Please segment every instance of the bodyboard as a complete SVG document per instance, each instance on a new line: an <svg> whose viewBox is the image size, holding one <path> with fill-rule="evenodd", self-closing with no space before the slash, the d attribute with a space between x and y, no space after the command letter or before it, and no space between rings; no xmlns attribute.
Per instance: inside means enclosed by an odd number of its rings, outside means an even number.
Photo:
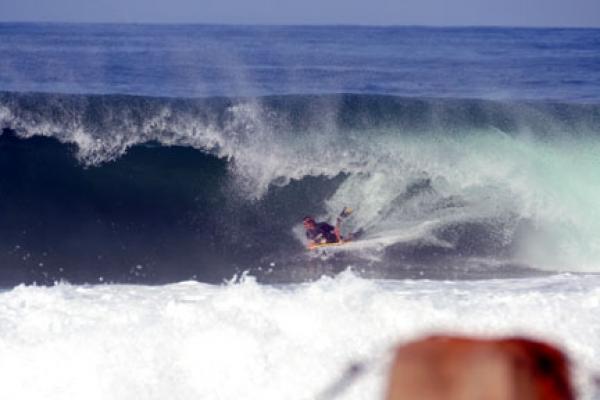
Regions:
<svg viewBox="0 0 600 400"><path fill-rule="evenodd" d="M323 248L332 247L342 246L352 241L350 240L341 240L343 241L333 243L329 243L313 244L309 245L308 248L310 250L314 250Z"/></svg>

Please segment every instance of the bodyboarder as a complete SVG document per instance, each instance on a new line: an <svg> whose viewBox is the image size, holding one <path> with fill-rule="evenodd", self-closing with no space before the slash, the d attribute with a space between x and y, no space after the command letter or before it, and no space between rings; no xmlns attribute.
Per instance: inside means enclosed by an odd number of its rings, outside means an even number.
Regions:
<svg viewBox="0 0 600 400"><path fill-rule="evenodd" d="M306 232L306 236L309 241L308 246L309 250L316 245L330 243L341 243L344 239L341 234L340 227L343 218L347 217L351 213L351 209L345 207L337 219L335 227L325 222L316 222L312 216L306 216L303 220L303 224Z"/></svg>

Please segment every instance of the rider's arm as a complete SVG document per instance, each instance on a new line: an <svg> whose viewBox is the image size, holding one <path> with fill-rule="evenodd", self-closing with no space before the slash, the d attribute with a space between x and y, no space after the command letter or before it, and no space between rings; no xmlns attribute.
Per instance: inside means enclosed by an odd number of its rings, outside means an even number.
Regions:
<svg viewBox="0 0 600 400"><path fill-rule="evenodd" d="M307 231L306 236L308 240L307 248L311 249L310 248L320 243L323 237L322 233L312 234L311 233Z"/></svg>

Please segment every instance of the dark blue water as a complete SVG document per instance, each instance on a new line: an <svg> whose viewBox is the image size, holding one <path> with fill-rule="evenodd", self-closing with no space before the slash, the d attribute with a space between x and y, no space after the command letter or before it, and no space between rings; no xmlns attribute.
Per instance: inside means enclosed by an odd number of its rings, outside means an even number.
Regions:
<svg viewBox="0 0 600 400"><path fill-rule="evenodd" d="M1 24L0 29L0 90L82 93L109 93L185 97L210 96L252 96L274 94L338 93L342 92L397 95L416 97L424 96L574 100L579 101L598 101L600 94L600 29L438 28L398 27L263 27L241 26L163 25Z"/></svg>
<svg viewBox="0 0 600 400"><path fill-rule="evenodd" d="M528 275L545 271L600 271L600 138L600 29L294 27L122 25L0 24L0 286L58 281L163 283L192 278L215 283L248 269L263 281L299 281L351 267L368 277L469 278ZM343 230L365 232L354 248L319 254L305 251L300 219L307 213L331 222L344 205L356 209Z"/></svg>

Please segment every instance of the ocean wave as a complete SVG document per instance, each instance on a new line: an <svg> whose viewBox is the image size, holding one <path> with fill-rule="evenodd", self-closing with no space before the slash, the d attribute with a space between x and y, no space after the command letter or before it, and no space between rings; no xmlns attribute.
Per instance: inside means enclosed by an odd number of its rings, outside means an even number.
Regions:
<svg viewBox="0 0 600 400"><path fill-rule="evenodd" d="M552 270L597 270L600 259L600 227L596 205L600 199L597 155L599 150L600 105L544 102L501 102L481 100L411 98L347 94L191 99L157 98L116 95L74 95L7 92L0 94L0 125L5 132L3 178L5 190L16 197L4 197L5 209L19 209L11 230L4 229L13 264L22 256L19 230L35 231L36 217L53 232L65 221L91 234L79 263L103 265L106 257L138 272L137 265L188 265L227 259L228 273L250 264L266 268L273 263L292 263L302 255L300 217L309 212L323 218L333 216L346 204L356 209L344 229L365 231L363 246L348 253L327 255L319 268L330 268L332 263L386 266L387 275L395 269L427 265L428 272L454 264L463 266L483 260L487 266L505 262ZM38 198L37 213L18 207L18 200ZM61 263L78 258L62 245ZM109 236L124 243L125 250L105 245ZM150 253L145 246L151 238L163 254ZM192 268L184 268L180 277L190 278ZM70 217L66 204L82 213ZM29 191L18 185L22 180L30 182ZM37 230L37 251L43 240ZM222 280L223 271L212 276Z"/></svg>

